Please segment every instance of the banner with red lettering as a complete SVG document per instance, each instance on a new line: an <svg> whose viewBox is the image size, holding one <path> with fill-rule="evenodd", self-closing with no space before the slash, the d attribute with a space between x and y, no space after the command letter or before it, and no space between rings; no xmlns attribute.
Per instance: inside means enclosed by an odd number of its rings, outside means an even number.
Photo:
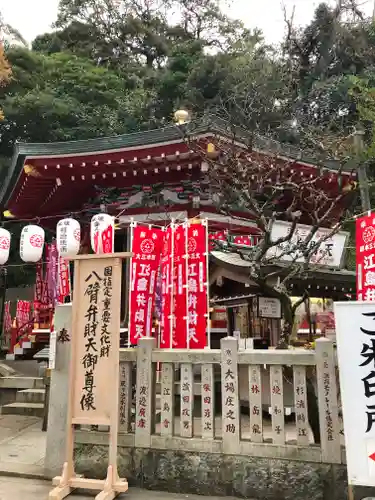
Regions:
<svg viewBox="0 0 375 500"><path fill-rule="evenodd" d="M356 219L356 270L357 292L357 300L375 301L375 214L370 214Z"/></svg>
<svg viewBox="0 0 375 500"><path fill-rule="evenodd" d="M210 233L208 237L209 241L209 250L211 251L216 249L214 241L216 240L225 242L227 239L225 231L218 231L214 233Z"/></svg>
<svg viewBox="0 0 375 500"><path fill-rule="evenodd" d="M164 234L164 239L161 260L162 294L161 321L160 344L160 348L170 348L172 341L171 337L172 329L172 306L173 284L173 248L174 226L170 225L166 230Z"/></svg>
<svg viewBox="0 0 375 500"><path fill-rule="evenodd" d="M22 332L30 320L31 304L29 301L19 300L17 301L16 312L16 318L17 326Z"/></svg>
<svg viewBox="0 0 375 500"><path fill-rule="evenodd" d="M102 250L104 254L109 254L114 252L114 227L113 225L109 225L106 229L104 229L101 235L101 240Z"/></svg>
<svg viewBox="0 0 375 500"><path fill-rule="evenodd" d="M43 265L40 261L36 265L36 281L34 295L34 306L33 304L34 309L35 321L39 323L39 319L40 311L42 306L43 294Z"/></svg>
<svg viewBox="0 0 375 500"><path fill-rule="evenodd" d="M155 297L155 289L163 242L163 238L164 232L160 229L155 229L148 226L134 225L132 228L132 241L131 250L133 254L131 261L129 304L129 336L130 344L137 344L139 338L152 336L152 328Z"/></svg>
<svg viewBox="0 0 375 500"><path fill-rule="evenodd" d="M10 310L10 301L6 301L4 305L4 331L5 333L9 333L12 327L11 313Z"/></svg>
<svg viewBox="0 0 375 500"><path fill-rule="evenodd" d="M66 298L71 295L70 270L69 261L59 256L58 267L58 295L59 303L64 303Z"/></svg>
<svg viewBox="0 0 375 500"><path fill-rule="evenodd" d="M202 349L207 345L207 340L209 321L208 312L208 246L207 223L205 220L200 223L193 223L188 225L188 343L187 348Z"/></svg>
<svg viewBox="0 0 375 500"><path fill-rule="evenodd" d="M172 347L177 348L187 348L187 260L187 224L180 224L175 226L174 232L173 245L173 258L173 326L172 339L173 343Z"/></svg>
<svg viewBox="0 0 375 500"><path fill-rule="evenodd" d="M46 280L48 297L47 301L53 309L58 298L57 295L57 277L58 255L57 244L55 240L54 242L47 246L47 261Z"/></svg>

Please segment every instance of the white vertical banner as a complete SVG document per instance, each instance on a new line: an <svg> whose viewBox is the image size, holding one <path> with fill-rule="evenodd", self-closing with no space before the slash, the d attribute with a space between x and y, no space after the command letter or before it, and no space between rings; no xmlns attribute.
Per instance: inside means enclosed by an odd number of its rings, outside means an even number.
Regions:
<svg viewBox="0 0 375 500"><path fill-rule="evenodd" d="M337 351L345 440L346 459L349 485L375 486L375 313L374 302L353 301L351 302L334 302L334 311L336 327ZM324 396L329 400L329 380L325 383L323 372ZM328 443L332 442L332 423L327 421Z"/></svg>
<svg viewBox="0 0 375 500"><path fill-rule="evenodd" d="M52 370L55 369L56 353L57 336L57 332L54 330L50 332L49 357L48 368Z"/></svg>

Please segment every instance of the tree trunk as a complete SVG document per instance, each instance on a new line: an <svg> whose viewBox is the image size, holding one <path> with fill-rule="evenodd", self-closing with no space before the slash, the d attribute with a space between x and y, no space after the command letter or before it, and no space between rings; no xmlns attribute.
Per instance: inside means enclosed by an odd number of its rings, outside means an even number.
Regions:
<svg viewBox="0 0 375 500"><path fill-rule="evenodd" d="M314 378L316 378L313 371L308 369L307 371L306 382L308 419L313 435L314 443L319 444L320 440L319 411L317 397L315 390ZM290 297L280 293L280 300L282 305L284 322L277 349L288 349L293 327L295 316L295 310L292 305ZM293 383L293 377L291 371L286 367L284 367L284 373L287 378L288 374L292 383Z"/></svg>

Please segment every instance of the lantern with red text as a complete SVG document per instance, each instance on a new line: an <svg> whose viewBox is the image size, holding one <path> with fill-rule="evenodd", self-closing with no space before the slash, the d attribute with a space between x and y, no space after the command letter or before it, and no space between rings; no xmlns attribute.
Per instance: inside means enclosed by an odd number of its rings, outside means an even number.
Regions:
<svg viewBox="0 0 375 500"><path fill-rule="evenodd" d="M78 254L80 249L81 235L81 230L79 222L77 220L70 218L65 219L61 220L57 223L56 232L57 249L60 256L65 258L69 258L73 257Z"/></svg>
<svg viewBox="0 0 375 500"><path fill-rule="evenodd" d="M114 218L108 214L102 213L94 216L91 221L90 233L91 241L91 246L93 250L96 254L105 254L114 252L114 237L115 231Z"/></svg>
<svg viewBox="0 0 375 500"><path fill-rule="evenodd" d="M28 225L23 228L21 233L20 242L20 256L23 261L29 263L36 263L41 259L43 252L45 238L45 234L44 230L40 226L34 225Z"/></svg>
<svg viewBox="0 0 375 500"><path fill-rule="evenodd" d="M8 261L10 248L11 235L9 231L3 228L0 228L0 265L3 265Z"/></svg>

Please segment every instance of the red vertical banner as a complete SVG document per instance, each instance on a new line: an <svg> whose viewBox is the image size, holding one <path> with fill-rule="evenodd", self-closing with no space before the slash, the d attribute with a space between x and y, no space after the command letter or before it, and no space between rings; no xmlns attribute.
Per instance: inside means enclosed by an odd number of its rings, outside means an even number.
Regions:
<svg viewBox="0 0 375 500"><path fill-rule="evenodd" d="M60 256L58 262L58 297L59 303L64 303L65 299L71 295L70 271L69 265L69 261L68 261Z"/></svg>
<svg viewBox="0 0 375 500"><path fill-rule="evenodd" d="M30 319L31 303L28 301L18 300L17 303L16 314L16 318L17 326L20 332L22 332L28 323Z"/></svg>
<svg viewBox="0 0 375 500"><path fill-rule="evenodd" d="M162 304L160 340L160 348L172 348L172 311L173 289L173 248L174 228L173 224L166 229L164 235L164 239L161 260L162 292Z"/></svg>
<svg viewBox="0 0 375 500"><path fill-rule="evenodd" d="M207 225L203 221L200 223L193 223L188 225L188 348L198 349L202 349L207 345L208 325L209 320L208 313L208 276L207 272L208 268L208 244Z"/></svg>
<svg viewBox="0 0 375 500"><path fill-rule="evenodd" d="M12 326L11 316L10 307L10 303L11 302L7 301L4 306L4 330L6 334L10 333Z"/></svg>
<svg viewBox="0 0 375 500"><path fill-rule="evenodd" d="M43 296L43 265L40 261L36 265L36 280L34 296L34 305L33 303L34 310L35 322L39 323L40 312L42 304Z"/></svg>
<svg viewBox="0 0 375 500"><path fill-rule="evenodd" d="M101 241L103 253L107 254L109 253L113 253L114 251L114 227L113 225L109 225L106 229L104 229L101 235L102 243Z"/></svg>
<svg viewBox="0 0 375 500"><path fill-rule="evenodd" d="M20 328L22 326L23 314L23 301L19 300L17 300L16 311L16 322L17 328Z"/></svg>
<svg viewBox="0 0 375 500"><path fill-rule="evenodd" d="M356 220L356 268L357 300L375 301L375 215L370 213L367 216L361 217Z"/></svg>
<svg viewBox="0 0 375 500"><path fill-rule="evenodd" d="M131 261L130 291L129 302L129 336L130 344L137 344L139 338L152 336L152 328L155 297L155 288L162 248L164 232L160 229L155 229L151 227L134 225L132 228L132 241L131 250L133 254Z"/></svg>
<svg viewBox="0 0 375 500"><path fill-rule="evenodd" d="M173 254L174 258L173 267L173 327L172 336L173 348L187 348L187 268L186 264L187 240L187 233L185 224L180 224L175 226L173 242L174 250Z"/></svg>

